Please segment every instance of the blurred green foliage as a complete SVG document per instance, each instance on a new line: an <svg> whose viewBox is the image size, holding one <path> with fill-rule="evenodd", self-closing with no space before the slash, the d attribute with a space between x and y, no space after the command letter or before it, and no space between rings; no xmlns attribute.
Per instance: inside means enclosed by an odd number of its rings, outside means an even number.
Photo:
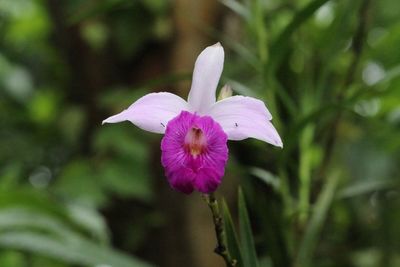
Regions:
<svg viewBox="0 0 400 267"><path fill-rule="evenodd" d="M234 21L235 31L224 25L202 31L222 42L227 52L223 81L229 83L237 93L264 99L274 117L273 122L283 138L284 150L279 150L256 140L230 144L231 158L227 173L239 176L245 193L239 196L239 235L235 235L235 224L225 203L223 209L231 252L246 266L288 266L389 266L400 266L400 179L400 50L400 12L398 0L300 0L294 1L220 0L221 20ZM145 255L146 261L157 262L157 255L148 255L150 234L164 221L155 202L157 192L154 153L158 139L127 124L100 127L101 120L121 110L152 89L189 78L187 74L172 73L154 77L153 73L140 77L142 64L158 65L145 56L168 50L174 37L173 18L174 2L153 0L127 1L120 0L86 1L2 0L0 7L0 266L116 266L151 266L133 255ZM119 204L125 201L133 207L125 212L138 212L126 218L112 217ZM120 229L111 229L116 220ZM118 241L112 240L118 231Z"/></svg>

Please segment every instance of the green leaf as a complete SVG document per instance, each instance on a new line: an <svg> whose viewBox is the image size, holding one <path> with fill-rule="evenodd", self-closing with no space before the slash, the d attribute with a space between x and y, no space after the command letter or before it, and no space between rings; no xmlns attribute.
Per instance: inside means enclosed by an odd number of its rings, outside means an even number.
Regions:
<svg viewBox="0 0 400 267"><path fill-rule="evenodd" d="M299 247L299 252L297 260L297 266L312 266L312 255L318 241L319 234L325 221L329 209L334 198L335 193L340 176L338 172L336 172L329 177L328 181L323 190L320 194L315 205L312 216L308 224L303 238Z"/></svg>
<svg viewBox="0 0 400 267"><path fill-rule="evenodd" d="M0 231L4 232L5 231L25 229L38 230L46 234L51 234L55 235L60 238L67 240L72 240L77 238L76 234L64 224L48 215L40 212L25 208L17 208L14 207L10 208L0 209Z"/></svg>
<svg viewBox="0 0 400 267"><path fill-rule="evenodd" d="M104 244L108 244L109 240L106 222L105 221L102 216L97 210L82 205L74 204L76 203L71 203L66 206L66 211L73 222L78 226L87 231L90 235L94 237Z"/></svg>
<svg viewBox="0 0 400 267"><path fill-rule="evenodd" d="M63 196L73 197L77 201L92 206L97 206L105 203L107 199L106 195L104 193L103 189L97 179L96 170L91 164L89 160L82 158L69 162L63 169L60 174L58 178L52 186L57 193Z"/></svg>
<svg viewBox="0 0 400 267"><path fill-rule="evenodd" d="M375 180L362 181L355 183L344 188L338 192L337 197L340 198L347 198L357 196L375 191L380 190L382 190L394 187L399 183L396 179L383 179L377 180L373 179Z"/></svg>
<svg viewBox="0 0 400 267"><path fill-rule="evenodd" d="M239 189L238 207L239 217L239 226L241 241L241 245L243 256L243 266L248 267L258 267L258 262L254 242L251 226L245 201L243 193L241 189Z"/></svg>
<svg viewBox="0 0 400 267"><path fill-rule="evenodd" d="M249 12L243 4L236 0L220 0L220 2L229 8L234 12L242 17L246 20L249 20L250 16L251 16Z"/></svg>
<svg viewBox="0 0 400 267"><path fill-rule="evenodd" d="M101 265L106 265L124 267L144 267L149 265L139 260L116 251L84 236L78 231L54 217L47 214L23 208L9 208L0 210L0 247L11 249L17 249L39 254L65 262L75 264L94 266Z"/></svg>
<svg viewBox="0 0 400 267"><path fill-rule="evenodd" d="M306 21L323 5L330 0L315 0L312 1L296 14L291 21L282 32L278 37L271 49L271 58L270 62L272 67L269 68L272 73L280 63L287 49L287 44L289 43L289 39L294 32Z"/></svg>
<svg viewBox="0 0 400 267"><path fill-rule="evenodd" d="M101 172L99 175L99 179L101 180L105 190L121 196L128 197L134 197L143 201L147 202L151 200L153 195L151 189L151 180L149 176L146 168L147 162L139 162L143 160L143 159L132 158L130 165L120 162L111 161L106 165L101 168L99 168Z"/></svg>
<svg viewBox="0 0 400 267"><path fill-rule="evenodd" d="M82 233L95 238L102 243L108 243L108 234L104 220L97 211L88 207L78 206L77 204L71 203L66 206L62 205L58 202L46 195L40 192L28 190L15 190L10 192L2 192L0 198L0 229L3 224L8 225L15 226L40 228L40 225L44 225L43 230L50 230L54 223L54 218L62 222L71 226L70 228L77 229ZM53 224L41 223L49 217L53 218ZM62 233L62 231L54 231L52 232ZM3 218L6 213L11 213ZM64 234L69 236L69 233Z"/></svg>
<svg viewBox="0 0 400 267"><path fill-rule="evenodd" d="M10 207L21 206L39 210L44 211L48 214L54 215L64 220L68 220L69 219L65 211L59 203L49 196L37 190L33 190L24 188L19 188L21 189L10 191L5 191L1 192L0 197L0 208L5 208Z"/></svg>
<svg viewBox="0 0 400 267"><path fill-rule="evenodd" d="M65 262L73 264L77 264L91 266L106 265L122 267L143 267L152 266L141 261L110 249L85 240L76 240L76 242L66 242L57 238L30 231L17 231L13 232L0 233L0 247L7 248L17 249L39 254Z"/></svg>
<svg viewBox="0 0 400 267"><path fill-rule="evenodd" d="M226 233L226 237L228 249L228 251L231 257L237 261L237 266L243 266L242 254L240 248L237 235L235 229L229 209L225 200L226 199L222 199L222 204L223 220Z"/></svg>
<svg viewBox="0 0 400 267"><path fill-rule="evenodd" d="M275 192L280 193L280 182L279 178L270 172L260 168L256 167L252 167L250 170L250 173L261 180L262 181L273 188Z"/></svg>

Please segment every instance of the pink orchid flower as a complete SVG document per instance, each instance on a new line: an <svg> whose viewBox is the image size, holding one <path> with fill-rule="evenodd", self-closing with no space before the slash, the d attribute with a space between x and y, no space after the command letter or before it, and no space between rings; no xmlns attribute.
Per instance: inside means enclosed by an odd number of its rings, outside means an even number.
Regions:
<svg viewBox="0 0 400 267"><path fill-rule="evenodd" d="M228 157L227 140L242 140L248 138L255 138L279 147L283 146L281 139L271 122L272 116L262 101L251 97L241 96L232 96L216 102L216 89L223 69L224 57L223 47L218 43L206 48L198 57L195 64L191 89L187 101L176 95L168 92L152 93L146 95L136 101L128 109L106 119L102 123L115 123L123 121L129 121L144 130L156 133L164 134L161 144L162 155L161 160L167 178L172 188L187 194L196 190L203 193L210 193L216 190L222 180Z"/></svg>

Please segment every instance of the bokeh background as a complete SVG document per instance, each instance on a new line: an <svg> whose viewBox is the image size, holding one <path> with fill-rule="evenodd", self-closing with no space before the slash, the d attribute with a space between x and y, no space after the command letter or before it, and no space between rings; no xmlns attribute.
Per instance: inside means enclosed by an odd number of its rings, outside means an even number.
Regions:
<svg viewBox="0 0 400 267"><path fill-rule="evenodd" d="M202 49L220 40L225 49L225 66L219 89L228 82L236 94L255 96L265 101L274 118L273 122L283 139L284 148L280 149L256 140L229 143L230 157L223 184L216 195L225 198L237 227L237 189L243 187L260 267L314 266L389 267L400 266L400 3L396 0L220 0L177 0L173 1L151 0L0 0L0 267L54 267L87 266L105 267L166 266L224 266L223 261L213 253L215 242L211 217L199 194L184 195L169 188L160 165L160 136L142 131L128 123L100 126L103 119L122 110L145 93L169 90L186 98L190 85L191 73L195 59Z"/></svg>

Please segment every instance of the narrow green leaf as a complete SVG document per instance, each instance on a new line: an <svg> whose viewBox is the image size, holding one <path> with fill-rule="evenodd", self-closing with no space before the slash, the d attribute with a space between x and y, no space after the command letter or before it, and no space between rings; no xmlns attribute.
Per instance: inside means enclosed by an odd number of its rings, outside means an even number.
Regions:
<svg viewBox="0 0 400 267"><path fill-rule="evenodd" d="M363 181L348 186L339 191L337 195L338 198L347 198L357 196L375 191L394 187L399 182L395 179L383 179L379 180Z"/></svg>
<svg viewBox="0 0 400 267"><path fill-rule="evenodd" d="M222 208L224 225L226 233L226 237L227 241L228 249L230 256L237 261L237 266L243 266L242 253L241 253L239 244L237 236L230 212L226 202L225 199L222 199Z"/></svg>
<svg viewBox="0 0 400 267"><path fill-rule="evenodd" d="M239 189L238 205L239 219L239 226L241 241L241 245L243 256L243 267L258 267L258 262L255 247L251 226L245 201L243 193L241 189Z"/></svg>
<svg viewBox="0 0 400 267"><path fill-rule="evenodd" d="M229 8L234 12L242 17L247 20L250 18L250 14L248 10L245 6L238 1L236 0L220 0L220 2Z"/></svg>
<svg viewBox="0 0 400 267"><path fill-rule="evenodd" d="M320 194L315 205L312 216L308 224L303 238L299 247L299 252L297 260L297 266L312 266L312 256L315 248L317 244L319 235L326 218L329 209L334 198L335 193L339 179L340 175L336 171L332 176L328 177L328 181L323 190Z"/></svg>
<svg viewBox="0 0 400 267"><path fill-rule="evenodd" d="M250 170L250 173L261 180L262 181L273 188L275 192L280 193L280 182L279 178L270 172L260 168L256 167L252 167Z"/></svg>

